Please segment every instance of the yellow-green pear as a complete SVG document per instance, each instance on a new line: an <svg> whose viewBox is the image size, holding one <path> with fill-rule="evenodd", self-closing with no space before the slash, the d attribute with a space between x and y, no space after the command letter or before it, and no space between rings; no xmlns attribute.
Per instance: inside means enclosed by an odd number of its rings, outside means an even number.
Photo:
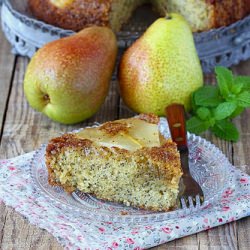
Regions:
<svg viewBox="0 0 250 250"><path fill-rule="evenodd" d="M192 33L189 26L183 17L178 14L172 13L169 17L157 19L146 31L124 54L121 60L119 68L119 82L121 95L126 105L136 112L141 113L154 113L158 115L164 115L164 110L166 106L172 103L177 103L184 104L186 109L190 110L190 96L193 91L203 85L203 75L199 59L195 47Z"/></svg>
<svg viewBox="0 0 250 250"><path fill-rule="evenodd" d="M117 43L115 35L109 28L103 27L89 27L72 36L54 41L47 44L38 51L31 60L27 68L24 80L24 91L30 105L35 109L43 113L55 121L66 124L73 124L84 120L96 113L104 101L109 89L109 85L115 63L117 52Z"/></svg>

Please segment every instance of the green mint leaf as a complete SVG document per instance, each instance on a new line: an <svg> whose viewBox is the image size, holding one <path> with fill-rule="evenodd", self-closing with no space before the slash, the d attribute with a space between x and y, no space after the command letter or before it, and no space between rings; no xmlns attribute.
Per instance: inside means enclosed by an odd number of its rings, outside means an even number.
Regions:
<svg viewBox="0 0 250 250"><path fill-rule="evenodd" d="M198 89L198 90L194 92L194 100L195 104L199 106L210 107L215 107L221 103L222 101L221 97L220 97L218 88L214 86L205 86Z"/></svg>
<svg viewBox="0 0 250 250"><path fill-rule="evenodd" d="M232 113L236 110L237 106L237 104L233 102L225 102L220 104L215 108L214 112L214 116L215 120L222 120L228 117L231 117L229 116L233 114Z"/></svg>
<svg viewBox="0 0 250 250"><path fill-rule="evenodd" d="M244 108L242 107L237 107L235 111L231 114L229 118L234 118L241 114L244 110Z"/></svg>
<svg viewBox="0 0 250 250"><path fill-rule="evenodd" d="M191 95L191 102L192 110L195 114L195 110L196 111L198 107L195 102L194 95L194 91Z"/></svg>
<svg viewBox="0 0 250 250"><path fill-rule="evenodd" d="M237 96L237 100L238 106L245 108L246 107L250 107L250 91L244 91Z"/></svg>
<svg viewBox="0 0 250 250"><path fill-rule="evenodd" d="M218 137L225 140L230 141L234 141L234 142L238 141L239 137L239 133L237 129L234 124L227 120L220 120L222 121L217 121L215 125L211 128L212 132Z"/></svg>
<svg viewBox="0 0 250 250"><path fill-rule="evenodd" d="M235 76L234 79L234 83L237 84L241 84L243 85L242 89L245 90L250 90L250 77L248 76Z"/></svg>
<svg viewBox="0 0 250 250"><path fill-rule="evenodd" d="M187 125L187 130L192 133L199 134L205 131L209 128L209 122L205 121L203 121L199 118L195 116L191 117L188 121L187 119L186 127Z"/></svg>
<svg viewBox="0 0 250 250"><path fill-rule="evenodd" d="M205 107L201 107L197 109L196 113L199 118L204 121L204 120L208 120L210 118L211 114L210 110L207 108Z"/></svg>
<svg viewBox="0 0 250 250"><path fill-rule="evenodd" d="M215 125L216 119L215 121L214 117L210 117L209 121L208 119L209 127L213 127Z"/></svg>
<svg viewBox="0 0 250 250"><path fill-rule="evenodd" d="M225 100L228 102L236 102L236 99L237 95L235 94L230 93L228 96L229 97Z"/></svg>
<svg viewBox="0 0 250 250"><path fill-rule="evenodd" d="M218 85L221 94L226 100L230 92L229 90L231 89L233 81L233 76L231 71L224 67L218 66L219 67L215 67L216 77Z"/></svg>
<svg viewBox="0 0 250 250"><path fill-rule="evenodd" d="M243 83L239 83L241 82L237 83L233 83L231 90L232 93L234 94L238 94L242 91L243 87Z"/></svg>

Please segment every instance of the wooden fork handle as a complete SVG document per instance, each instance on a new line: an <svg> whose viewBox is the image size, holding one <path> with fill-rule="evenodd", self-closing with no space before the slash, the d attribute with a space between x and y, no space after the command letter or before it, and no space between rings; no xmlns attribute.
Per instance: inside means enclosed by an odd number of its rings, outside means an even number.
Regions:
<svg viewBox="0 0 250 250"><path fill-rule="evenodd" d="M185 114L185 110L183 105L179 104L170 104L172 105L166 107L165 112L166 110L166 115L168 122L170 131L172 138L172 140L176 143L179 150L188 148L187 147L187 137L186 133Z"/></svg>

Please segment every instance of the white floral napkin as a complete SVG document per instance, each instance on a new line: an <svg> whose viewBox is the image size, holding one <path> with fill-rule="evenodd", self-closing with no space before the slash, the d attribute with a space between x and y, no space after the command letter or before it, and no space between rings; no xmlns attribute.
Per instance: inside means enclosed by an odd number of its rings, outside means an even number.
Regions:
<svg viewBox="0 0 250 250"><path fill-rule="evenodd" d="M46 230L55 236L60 243L67 249L143 249L159 245L178 238L212 228L250 215L250 177L235 168L231 170L235 177L235 188L228 187L221 197L220 203L213 205L209 205L204 209L194 214L151 224L126 225L108 222L99 222L91 219L80 217L52 203L35 189L30 174L30 163L34 152L26 154L12 159L0 161L0 201L13 208L28 219L30 223Z"/></svg>

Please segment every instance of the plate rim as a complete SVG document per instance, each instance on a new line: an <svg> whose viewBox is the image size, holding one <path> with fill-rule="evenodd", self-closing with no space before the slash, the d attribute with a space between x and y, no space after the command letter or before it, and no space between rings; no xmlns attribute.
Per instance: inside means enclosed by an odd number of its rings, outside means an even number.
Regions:
<svg viewBox="0 0 250 250"><path fill-rule="evenodd" d="M224 185L226 186L212 198L204 202L202 206L194 208L184 209L179 209L171 211L165 212L153 212L150 214L146 214L138 215L140 214L133 215L129 214L111 215L107 213L101 211L90 213L83 208L77 207L71 204L64 203L50 194L36 179L35 171L36 159L43 149L44 153L45 153L46 146L48 144L42 144L35 152L31 160L29 169L32 182L36 190L40 195L44 196L55 204L64 209L70 209L70 211L78 213L86 217L102 221L109 221L123 223L142 223L155 222L172 219L188 215L194 213L202 211L208 204L213 203L218 201L222 194L229 186L229 184L232 189L235 185L235 183L228 181L228 185ZM209 141L201 137L194 134L188 133L188 142L196 140L202 144L205 144L213 150L217 152L228 169L228 174L229 180L233 179L233 175L231 171L233 167L229 160L226 156L217 146L213 144ZM150 217L159 217L153 219ZM72 198L75 199L73 195L72 194ZM87 126L81 129L89 127ZM45 154L44 155L45 160Z"/></svg>

